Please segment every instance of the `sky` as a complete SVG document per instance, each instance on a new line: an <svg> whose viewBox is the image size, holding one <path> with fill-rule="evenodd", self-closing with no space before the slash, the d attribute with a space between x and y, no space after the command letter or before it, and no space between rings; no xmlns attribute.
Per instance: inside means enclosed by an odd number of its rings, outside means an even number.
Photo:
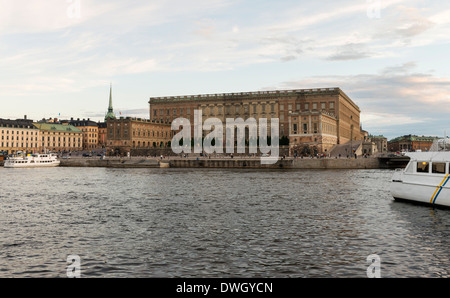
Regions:
<svg viewBox="0 0 450 298"><path fill-rule="evenodd" d="M36 120L44 118L88 118L98 121L103 119L108 107L110 83L113 87L113 104L116 115L149 118L149 97L272 90L324 88L339 87L360 107L362 127L373 135L385 135L388 139L407 134L442 136L450 131L450 2L437 0L330 0L314 1L292 0L127 0L0 0L0 118L15 119L26 117Z"/></svg>

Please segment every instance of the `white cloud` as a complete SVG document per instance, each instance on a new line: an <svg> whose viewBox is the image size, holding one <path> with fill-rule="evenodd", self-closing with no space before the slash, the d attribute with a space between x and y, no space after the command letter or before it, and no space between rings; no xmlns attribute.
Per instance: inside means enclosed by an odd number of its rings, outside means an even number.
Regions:
<svg viewBox="0 0 450 298"><path fill-rule="evenodd" d="M354 100L361 110L361 118L365 128L372 130L377 130L389 127L394 128L400 126L418 124L426 122L428 126L438 131L443 129L442 125L447 122L450 111L450 78L436 76L432 74L415 72L416 63L408 62L401 65L397 65L384 68L376 74L369 74L317 76L305 78L300 80L280 83L276 88L285 89L320 88L338 86ZM412 133L418 126L411 127Z"/></svg>

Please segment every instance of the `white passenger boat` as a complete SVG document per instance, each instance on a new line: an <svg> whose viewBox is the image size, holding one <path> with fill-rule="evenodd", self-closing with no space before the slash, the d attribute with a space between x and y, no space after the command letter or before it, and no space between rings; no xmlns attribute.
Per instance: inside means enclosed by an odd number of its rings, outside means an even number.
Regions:
<svg viewBox="0 0 450 298"><path fill-rule="evenodd" d="M415 152L404 154L410 157L410 161L405 169L397 169L392 178L391 187L391 194L397 200L401 200L440 206L450 207L450 179L449 172L450 152Z"/></svg>
<svg viewBox="0 0 450 298"><path fill-rule="evenodd" d="M4 168L19 168L42 167L56 167L60 165L60 162L55 154L32 154L34 155L22 156L18 156L8 157L4 162Z"/></svg>

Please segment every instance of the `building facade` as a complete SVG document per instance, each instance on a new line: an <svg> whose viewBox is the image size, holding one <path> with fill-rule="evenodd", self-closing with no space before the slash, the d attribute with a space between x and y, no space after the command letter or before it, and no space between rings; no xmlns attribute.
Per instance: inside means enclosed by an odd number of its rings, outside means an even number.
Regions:
<svg viewBox="0 0 450 298"><path fill-rule="evenodd" d="M81 119L74 120L73 118L70 120L61 120L61 124L67 125L68 124L73 126L77 128L82 131L83 135L83 145L82 149L86 151L97 149L100 146L98 145L99 139L99 130L97 122L93 121L89 119L85 119L79 120Z"/></svg>
<svg viewBox="0 0 450 298"><path fill-rule="evenodd" d="M40 143L39 138L40 137L39 130L33 125L33 121L29 120L25 118L26 119L10 120L4 119L0 119L0 151L6 152L6 154L13 154L19 152L23 152L29 154L39 152Z"/></svg>
<svg viewBox="0 0 450 298"><path fill-rule="evenodd" d="M360 108L339 88L323 88L318 89L284 90L234 93L163 97L151 97L149 101L150 109L150 119L169 124L178 117L184 117L194 123L194 110L202 110L203 121L210 117L219 118L224 124L227 118L241 118L245 120L251 117L255 118L259 124L259 118L267 118L269 126L268 134L270 135L270 118L279 118L279 136L289 138L290 146L305 144L318 147L321 151L330 150L334 145L347 143L351 140L359 140L363 138L360 127Z"/></svg>
<svg viewBox="0 0 450 298"><path fill-rule="evenodd" d="M334 114L330 114L325 111L318 111L316 112L293 112L289 114L289 143L291 147L291 150L299 151L310 150L312 149L318 152L328 153L338 142L338 133L337 135L338 123L337 119Z"/></svg>
<svg viewBox="0 0 450 298"><path fill-rule="evenodd" d="M380 153L384 153L388 152L388 142L387 138L381 135L382 136L379 136L369 135L369 139L374 143L376 144L377 150Z"/></svg>
<svg viewBox="0 0 450 298"><path fill-rule="evenodd" d="M67 152L78 151L82 150L83 146L83 132L75 127L71 125L66 124L48 123L34 123L34 126L39 130L40 134L40 151L45 153L49 151L54 152Z"/></svg>
<svg viewBox="0 0 450 298"><path fill-rule="evenodd" d="M105 122L99 122L97 123L98 129L98 147L99 149L106 148L107 144L107 123Z"/></svg>
<svg viewBox="0 0 450 298"><path fill-rule="evenodd" d="M407 135L398 137L389 141L388 144L388 149L393 152L412 152L420 150L421 151L429 151L434 141L438 139L438 137L424 136Z"/></svg>
<svg viewBox="0 0 450 298"><path fill-rule="evenodd" d="M107 155L121 155L125 156L133 150L159 148L166 148L170 146L170 143L173 136L170 125L166 124L139 118L125 117L127 118L121 117L117 119L108 119L106 123L107 128L106 137L106 151Z"/></svg>

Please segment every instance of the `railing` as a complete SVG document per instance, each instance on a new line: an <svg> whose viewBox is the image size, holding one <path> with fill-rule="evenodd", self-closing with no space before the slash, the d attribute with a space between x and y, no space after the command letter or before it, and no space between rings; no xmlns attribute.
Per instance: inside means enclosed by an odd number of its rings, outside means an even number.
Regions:
<svg viewBox="0 0 450 298"><path fill-rule="evenodd" d="M286 95L291 95L297 93L308 93L331 92L335 92L339 90L339 88L334 88L307 89L282 90L266 91L246 92L228 93L206 94L195 95L181 96L175 96L155 97L151 97L149 101L156 100L173 100L196 99L208 99L212 97L219 98L231 97L240 96L240 97L247 96L273 95L275 94Z"/></svg>

